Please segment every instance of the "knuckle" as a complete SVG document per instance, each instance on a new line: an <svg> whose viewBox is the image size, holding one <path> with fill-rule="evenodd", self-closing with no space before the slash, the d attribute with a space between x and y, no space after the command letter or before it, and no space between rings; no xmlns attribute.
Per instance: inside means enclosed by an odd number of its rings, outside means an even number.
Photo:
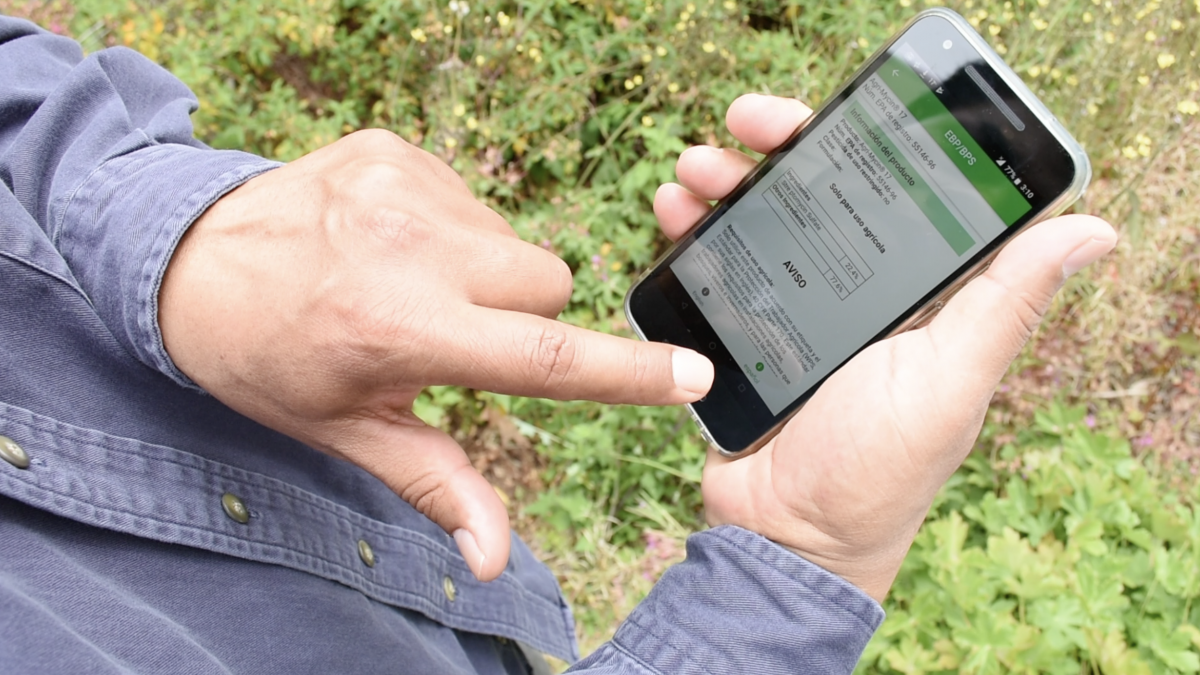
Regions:
<svg viewBox="0 0 1200 675"><path fill-rule="evenodd" d="M391 131L376 128L356 131L346 136L342 141L360 153L372 154L376 153L393 152L399 149L410 147L408 143Z"/></svg>
<svg viewBox="0 0 1200 675"><path fill-rule="evenodd" d="M1045 294L1018 288L1013 288L988 273L980 277L994 286L994 291L1004 299L1001 306L1008 310L1001 313L1001 320L1007 330L1011 331L1013 337L1023 343L1029 339L1040 324L1051 298Z"/></svg>
<svg viewBox="0 0 1200 675"><path fill-rule="evenodd" d="M551 391L557 389L570 379L577 366L578 355L575 344L561 328L556 326L545 326L531 333L528 338L527 351L530 371L541 374L545 391Z"/></svg>
<svg viewBox="0 0 1200 675"><path fill-rule="evenodd" d="M630 381L636 389L642 390L653 378L655 360L649 347L641 343L636 343L629 362L630 374Z"/></svg>
<svg viewBox="0 0 1200 675"><path fill-rule="evenodd" d="M436 522L440 521L440 516L444 510L443 505L445 501L446 486L436 482L430 478L417 481L409 486L401 496L419 511Z"/></svg>
<svg viewBox="0 0 1200 675"><path fill-rule="evenodd" d="M1028 339L1038 327L1050 300L1040 294L1033 294L1026 292L1018 292L1010 295L1012 299L1011 307L1016 327L1024 339Z"/></svg>
<svg viewBox="0 0 1200 675"><path fill-rule="evenodd" d="M373 235L384 242L390 250L410 251L423 248L436 237L437 229L427 221L414 214L385 206L378 206L368 211L362 218L362 226Z"/></svg>

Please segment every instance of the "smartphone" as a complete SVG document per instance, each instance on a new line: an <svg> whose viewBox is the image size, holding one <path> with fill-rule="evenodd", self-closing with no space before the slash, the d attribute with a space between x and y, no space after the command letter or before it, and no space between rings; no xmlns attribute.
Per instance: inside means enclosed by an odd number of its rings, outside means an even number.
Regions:
<svg viewBox="0 0 1200 675"><path fill-rule="evenodd" d="M947 9L931 9L914 17L802 126L637 281L624 300L629 323L643 339L685 346L706 355L715 364L715 381L708 396L688 406L707 440L727 457L749 453L768 441L829 376L869 344L926 323L955 291L984 269L1002 246L1023 229L1062 211L1082 195L1092 173L1085 152L1057 120L962 17Z"/></svg>

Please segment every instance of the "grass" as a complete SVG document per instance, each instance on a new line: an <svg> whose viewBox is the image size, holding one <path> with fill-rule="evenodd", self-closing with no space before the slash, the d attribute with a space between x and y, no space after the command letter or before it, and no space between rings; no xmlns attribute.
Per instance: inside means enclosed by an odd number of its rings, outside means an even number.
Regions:
<svg viewBox="0 0 1200 675"><path fill-rule="evenodd" d="M168 0L140 5L117 0L0 0L0 10L82 38L87 49L127 43L165 64L190 84L204 101L196 119L199 134L211 143L290 160L360 126L388 127L443 157L465 176L477 195L509 217L521 235L558 253L575 269L576 295L563 318L594 329L626 333L619 302L630 281L662 249L647 204L656 184L672 178L673 159L685 143L731 144L720 117L734 95L753 89L817 102L922 3L827 2L543 1L472 7L464 16L434 2L414 2L395 12L375 2L243 2L228 6L205 0ZM1113 255L1069 281L1037 334L997 393L978 449L985 457L1010 456L1036 415L1054 402L1086 408L1088 424L1128 439L1169 485L1193 485L1200 467L1200 91L1200 1L1130 2L1119 0L957 0L946 3L969 18L1082 141L1094 162L1096 180L1076 210L1107 217L1123 236ZM437 389L421 399L421 416L453 431L510 501L515 523L557 573L578 614L581 646L586 653L605 640L668 564L680 558L685 534L701 525L697 481L704 446L679 412L518 400L475 392Z"/></svg>

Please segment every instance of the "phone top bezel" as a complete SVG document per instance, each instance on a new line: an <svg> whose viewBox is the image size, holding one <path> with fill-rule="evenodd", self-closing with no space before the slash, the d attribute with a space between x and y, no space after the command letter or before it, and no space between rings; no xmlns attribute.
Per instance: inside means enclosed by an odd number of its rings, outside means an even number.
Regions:
<svg viewBox="0 0 1200 675"><path fill-rule="evenodd" d="M693 240L691 235L721 214L767 171L774 166L774 159L781 151L790 150L804 130L830 106L840 104L848 90L883 59L887 58L891 49L920 21L933 17L944 19L1014 95L1032 113L1065 153L1074 169L1074 175L1067 188L1026 221L988 244L962 272L947 279L929 292L923 302L916 303L911 311L903 315L854 353L878 341L919 326L931 319L949 297L969 280L983 271L999 251L1021 231L1063 211L1082 196L1091 178L1091 165L1083 148L1020 78L970 25L963 17L946 8L931 8L917 14L872 54L776 151L771 153L734 188L726 198L720 201L683 236L640 275L625 296L625 311L631 327L641 339L648 339L633 314L630 302L643 284L680 248ZM774 436L817 390L826 379L852 359L851 355L777 415L778 420L752 443L741 449L725 448L703 417L691 403L687 406L706 440L725 457L738 457L753 452Z"/></svg>

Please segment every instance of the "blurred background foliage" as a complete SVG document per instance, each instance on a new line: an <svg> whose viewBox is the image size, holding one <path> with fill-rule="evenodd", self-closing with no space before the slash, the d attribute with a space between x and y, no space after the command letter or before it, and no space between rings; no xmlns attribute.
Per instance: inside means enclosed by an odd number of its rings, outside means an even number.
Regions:
<svg viewBox="0 0 1200 675"><path fill-rule="evenodd" d="M970 20L1086 145L1097 173L1092 189L1076 209L1109 217L1124 237L1115 254L1068 282L1038 335L999 390L976 452L940 496L888 601L889 618L866 652L862 672L1200 673L1200 519L1197 472L1200 467L1200 316L1197 239L1200 227L1200 0L958 0L947 3ZM289 161L362 127L385 127L443 158L465 177L475 194L508 218L521 236L565 258L574 272L575 294L562 319L592 329L629 335L621 305L625 290L668 243L657 232L650 202L659 183L674 180L674 158L689 144L731 145L723 111L736 96L749 90L796 97L815 106L924 3L919 1L543 0L489 3L382 0L50 0L0 0L0 11L27 17L80 40L88 52L119 44L139 50L189 83L201 102L194 119L200 139ZM698 490L705 446L684 411L523 399L437 386L418 400L420 416L453 432L510 506L517 527L555 569L576 609L585 653L607 638L666 566L682 557L682 538L704 525Z"/></svg>

